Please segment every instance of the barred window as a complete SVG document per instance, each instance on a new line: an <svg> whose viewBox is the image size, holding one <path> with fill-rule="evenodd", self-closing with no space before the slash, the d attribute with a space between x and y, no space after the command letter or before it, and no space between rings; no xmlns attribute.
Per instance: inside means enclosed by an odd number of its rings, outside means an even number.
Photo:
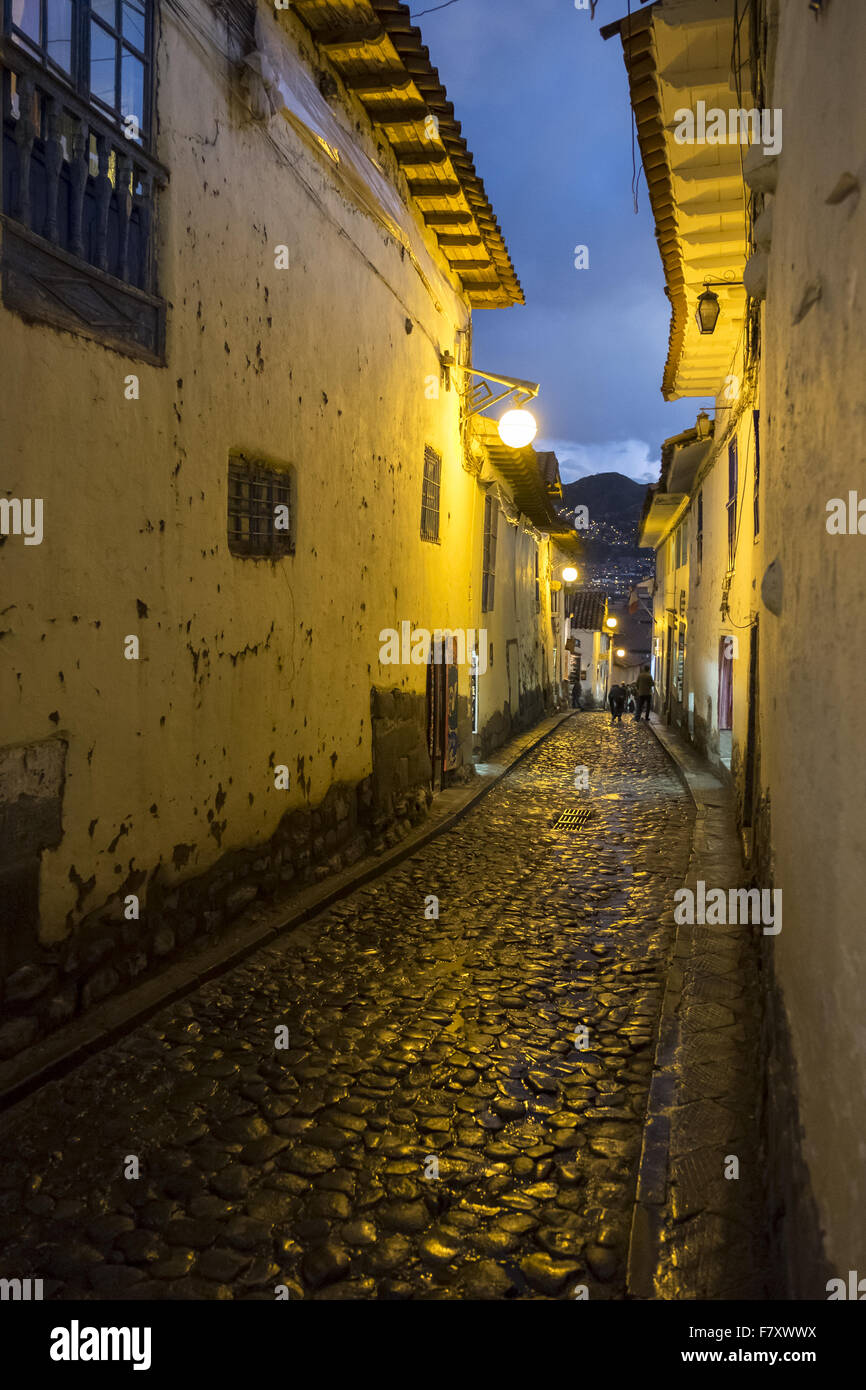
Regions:
<svg viewBox="0 0 866 1390"><path fill-rule="evenodd" d="M493 610L495 589L495 569L498 515L498 502L488 494L485 498L482 589L482 611L487 612Z"/></svg>
<svg viewBox="0 0 866 1390"><path fill-rule="evenodd" d="M430 446L425 447L422 495L420 533L422 540L435 542L439 540L440 495L441 477L441 458Z"/></svg>
<svg viewBox="0 0 866 1390"><path fill-rule="evenodd" d="M229 460L228 481L228 544L231 553L240 556L258 558L275 558L294 553L294 506L291 472L275 470L259 460L253 460L234 454Z"/></svg>

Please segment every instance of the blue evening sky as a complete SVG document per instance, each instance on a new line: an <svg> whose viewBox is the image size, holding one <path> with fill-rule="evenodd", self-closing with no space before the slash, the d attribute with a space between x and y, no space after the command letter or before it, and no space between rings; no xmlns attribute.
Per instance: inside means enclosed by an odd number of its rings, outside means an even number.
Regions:
<svg viewBox="0 0 866 1390"><path fill-rule="evenodd" d="M411 7L450 99L504 235L527 301L525 306L474 313L474 362L479 368L540 382L538 448L556 448L565 480L614 469L643 482L657 479L661 441L694 423L700 400L663 401L660 388L668 341L669 307L644 177L639 178L639 215L633 211L631 122L627 80L619 37L603 41L599 27L626 14L629 0L599 0L594 21L571 0L461 0L428 14L420 13L442 0L415 0ZM574 248L581 243L589 248L589 270L574 269Z"/></svg>

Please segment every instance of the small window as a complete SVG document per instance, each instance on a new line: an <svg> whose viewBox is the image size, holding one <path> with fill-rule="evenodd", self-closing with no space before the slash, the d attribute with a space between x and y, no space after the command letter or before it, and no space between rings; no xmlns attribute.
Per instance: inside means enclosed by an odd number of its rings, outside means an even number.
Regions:
<svg viewBox="0 0 866 1390"><path fill-rule="evenodd" d="M539 555L537 544L535 550L534 565L535 599L536 610L540 610L540 591L539 568Z"/></svg>
<svg viewBox="0 0 866 1390"><path fill-rule="evenodd" d="M498 502L488 494L485 498L482 588L482 612L492 611L494 606L495 584L495 569L498 516Z"/></svg>
<svg viewBox="0 0 866 1390"><path fill-rule="evenodd" d="M228 486L228 540L230 553L238 556L258 558L275 558L294 553L294 505L291 473L287 471L278 471L257 460L250 460L240 455L233 455L229 461Z"/></svg>
<svg viewBox="0 0 866 1390"><path fill-rule="evenodd" d="M153 0L26 0L11 0L9 31L18 44L31 52L47 69L56 68L71 78L75 89L118 123L126 122L126 136L141 145L149 125L150 68L153 39ZM71 146L73 128L63 120L64 133Z"/></svg>
<svg viewBox="0 0 866 1390"><path fill-rule="evenodd" d="M441 471L441 457L428 445L425 449L422 493L420 534L423 541L438 542L439 536Z"/></svg>
<svg viewBox="0 0 866 1390"><path fill-rule="evenodd" d="M0 21L3 37L0 83L4 120L2 158L0 162L0 211L4 218L2 303L26 319L46 322L154 362L163 359L165 306L157 295L158 191L167 182L168 172L152 155L155 123L153 61L156 25L155 0L7 0Z"/></svg>

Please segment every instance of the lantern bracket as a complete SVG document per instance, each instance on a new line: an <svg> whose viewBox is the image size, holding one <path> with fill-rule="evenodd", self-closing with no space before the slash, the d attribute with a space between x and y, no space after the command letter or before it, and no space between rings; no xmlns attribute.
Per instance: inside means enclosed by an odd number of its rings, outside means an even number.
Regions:
<svg viewBox="0 0 866 1390"><path fill-rule="evenodd" d="M521 405L537 396L540 389L539 384L520 379L498 376L458 363L450 352L440 353L440 366L446 391L451 389L451 371L459 371L479 379L470 385L467 396L470 407L465 413L467 419L488 409L513 395L512 405ZM489 382L505 388L497 395L490 389Z"/></svg>

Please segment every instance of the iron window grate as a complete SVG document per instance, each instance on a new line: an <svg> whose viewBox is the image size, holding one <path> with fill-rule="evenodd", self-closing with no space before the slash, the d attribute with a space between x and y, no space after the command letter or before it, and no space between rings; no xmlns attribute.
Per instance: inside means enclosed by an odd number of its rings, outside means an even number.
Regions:
<svg viewBox="0 0 866 1390"><path fill-rule="evenodd" d="M560 830L578 829L586 824L592 817L593 813L590 808L579 808L562 811L554 822L552 828Z"/></svg>
<svg viewBox="0 0 866 1390"><path fill-rule="evenodd" d="M485 495L482 576L482 612L492 611L494 606L495 582L495 570L498 522L498 502L489 495Z"/></svg>
<svg viewBox="0 0 866 1390"><path fill-rule="evenodd" d="M421 519L420 535L423 540L435 542L439 540L440 499L441 481L441 458L429 445L425 449L422 494Z"/></svg>
<svg viewBox="0 0 866 1390"><path fill-rule="evenodd" d="M292 553L294 514L291 476L268 468L258 463L248 463L238 456L229 461L227 532L230 552L236 555L273 558Z"/></svg>

